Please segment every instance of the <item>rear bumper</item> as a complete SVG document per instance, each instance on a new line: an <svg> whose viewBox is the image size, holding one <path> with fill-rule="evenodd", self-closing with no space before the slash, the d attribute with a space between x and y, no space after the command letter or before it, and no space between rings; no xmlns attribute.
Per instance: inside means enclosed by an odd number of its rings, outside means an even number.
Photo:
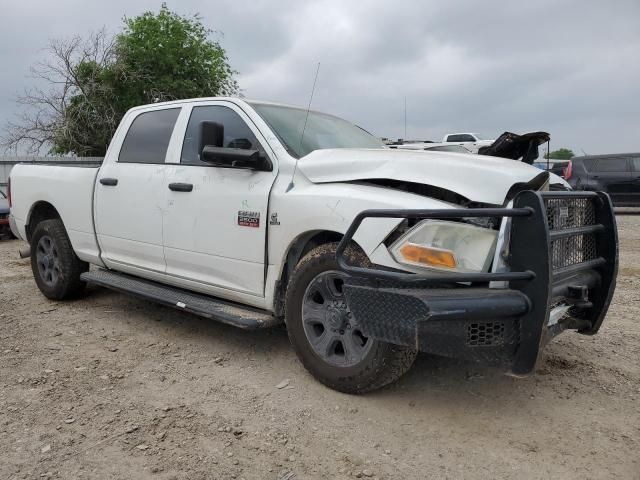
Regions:
<svg viewBox="0 0 640 480"><path fill-rule="evenodd" d="M11 231L16 238L21 238L20 234L19 236L19 231L15 218L11 213L9 216L9 226Z"/></svg>
<svg viewBox="0 0 640 480"><path fill-rule="evenodd" d="M525 375L533 371L543 347L557 334L567 329L574 329L584 334L597 333L606 314L614 291L618 258L616 225L610 200L606 194L591 192L527 192L518 194L511 209L491 209L367 211L357 217L338 248L338 263L350 276L344 287L348 304L366 336L397 344L411 346L426 352L501 366L515 375ZM363 219L372 216L419 218L455 218L479 216L503 216L510 222L509 234L510 240L502 255L510 270L501 273L417 275L348 265L342 253ZM497 281L505 288L490 288L488 283Z"/></svg>
<svg viewBox="0 0 640 480"><path fill-rule="evenodd" d="M9 225L9 216L5 214L1 216L0 217L0 235L4 235L5 233L9 233L10 228Z"/></svg>

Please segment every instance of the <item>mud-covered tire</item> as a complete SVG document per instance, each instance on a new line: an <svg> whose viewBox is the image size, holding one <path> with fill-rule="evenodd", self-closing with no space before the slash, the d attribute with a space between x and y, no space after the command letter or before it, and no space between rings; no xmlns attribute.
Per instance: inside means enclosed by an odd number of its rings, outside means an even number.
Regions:
<svg viewBox="0 0 640 480"><path fill-rule="evenodd" d="M83 293L86 284L80 280L80 275L89 270L89 265L77 257L72 247L67 233L61 220L54 219L40 222L36 227L31 237L31 265L35 281L41 292L49 299L59 300L77 297Z"/></svg>
<svg viewBox="0 0 640 480"><path fill-rule="evenodd" d="M285 309L285 319L289 338L298 357L305 367L317 380L331 388L345 393L358 394L369 392L383 387L393 382L403 375L412 365L417 354L416 350L408 347L396 345L368 338L365 342L372 342L357 363L344 366L334 365L316 351L310 340L303 324L303 304L311 283L327 272L339 271L335 256L338 243L328 243L313 249L302 258L294 269L287 287ZM369 263L366 255L358 249L349 247L346 252L351 263L365 266ZM350 311L347 315L351 318Z"/></svg>

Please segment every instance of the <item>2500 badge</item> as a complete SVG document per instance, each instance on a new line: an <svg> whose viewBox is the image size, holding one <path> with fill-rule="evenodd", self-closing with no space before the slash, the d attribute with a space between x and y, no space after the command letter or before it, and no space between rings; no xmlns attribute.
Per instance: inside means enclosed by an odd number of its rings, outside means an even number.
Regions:
<svg viewBox="0 0 640 480"><path fill-rule="evenodd" d="M260 212L246 211L238 211L238 215L237 222L239 226L251 227L258 228L260 225Z"/></svg>

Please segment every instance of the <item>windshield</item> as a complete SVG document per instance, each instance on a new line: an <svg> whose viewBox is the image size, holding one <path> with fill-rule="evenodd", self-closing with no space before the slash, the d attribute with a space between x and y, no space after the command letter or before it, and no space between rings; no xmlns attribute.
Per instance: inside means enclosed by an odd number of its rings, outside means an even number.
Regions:
<svg viewBox="0 0 640 480"><path fill-rule="evenodd" d="M292 156L299 158L315 150L339 148L383 148L381 140L368 133L363 129L340 118L334 116L313 111L309 112L305 127L306 110L297 108L266 104L254 103L253 107L278 137ZM304 138L301 137L304 128Z"/></svg>
<svg viewBox="0 0 640 480"><path fill-rule="evenodd" d="M485 137L480 135L476 133L473 133L473 134L477 140L488 140Z"/></svg>

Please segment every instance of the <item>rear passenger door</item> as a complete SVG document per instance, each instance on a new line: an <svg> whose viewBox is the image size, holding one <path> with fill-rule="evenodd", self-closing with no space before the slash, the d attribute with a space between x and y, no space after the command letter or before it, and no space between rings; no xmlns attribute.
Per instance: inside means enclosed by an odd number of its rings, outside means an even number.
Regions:
<svg viewBox="0 0 640 480"><path fill-rule="evenodd" d="M166 214L164 228L164 250L168 275L182 286L231 299L239 298L237 294L261 297L264 293L266 232L269 193L275 178L277 166L265 140L247 115L236 104L220 101L192 105L183 115L186 126L182 148L170 161L165 182ZM200 160L200 147L203 122L214 122L222 126L222 134L217 147L258 150L270 159L273 166L273 171L262 171L240 168L217 166ZM190 191L173 191L168 186L175 183L187 185Z"/></svg>
<svg viewBox="0 0 640 480"><path fill-rule="evenodd" d="M627 157L610 157L608 158L599 158L595 166L595 171L590 172L590 177L598 186L598 188L603 190L609 194L613 202L619 204L627 201L631 190L631 174L629 168Z"/></svg>
<svg viewBox="0 0 640 480"><path fill-rule="evenodd" d="M95 226L103 260L108 267L127 272L144 276L146 272L164 273L166 267L163 248L163 211L166 187L165 176L165 160L173 130L181 109L165 107L132 115L124 121L130 122L125 134L117 132L113 146L122 145L117 151L109 151L97 179L95 197ZM118 137L124 134L124 139Z"/></svg>

